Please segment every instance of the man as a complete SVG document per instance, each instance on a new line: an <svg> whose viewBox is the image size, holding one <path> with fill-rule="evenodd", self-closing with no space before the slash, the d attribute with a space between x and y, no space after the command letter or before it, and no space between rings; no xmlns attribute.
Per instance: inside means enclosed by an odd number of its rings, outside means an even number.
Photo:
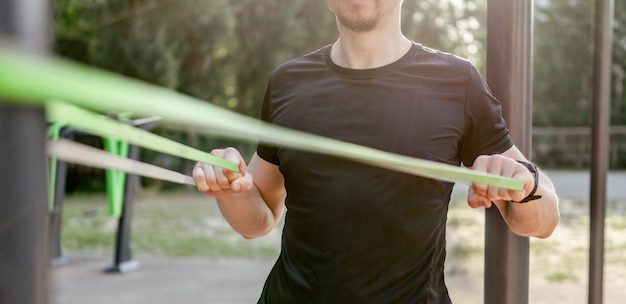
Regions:
<svg viewBox="0 0 626 304"><path fill-rule="evenodd" d="M336 17L340 37L334 44L286 63L275 70L270 80L263 106L263 119L279 125L396 153L457 165L464 164L476 170L524 180L524 191L513 191L474 184L469 188L468 202L471 207L491 207L493 201L514 233L525 236L548 237L558 223L557 197L549 179L528 162L511 141L499 105L474 67L468 62L454 56L429 49L407 39L401 32L400 23L401 0L326 0ZM198 189L217 198L221 212L233 228L247 239L262 236L273 229L286 209L286 216L280 255L265 284L259 303L451 303L443 278L445 254L445 223L452 184L390 171L329 156L261 145L247 167L239 152L232 148L214 150L211 154L240 163L241 174L200 163L192 170Z"/></svg>

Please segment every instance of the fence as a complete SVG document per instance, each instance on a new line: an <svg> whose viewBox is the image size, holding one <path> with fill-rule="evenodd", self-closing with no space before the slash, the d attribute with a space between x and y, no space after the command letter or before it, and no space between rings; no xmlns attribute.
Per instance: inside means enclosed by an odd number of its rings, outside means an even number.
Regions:
<svg viewBox="0 0 626 304"><path fill-rule="evenodd" d="M589 168L591 159L592 144L591 131L591 127L535 127L533 130L533 160L543 167L552 168L565 168L578 169ZM611 169L626 169L626 126L611 126L610 132L609 165Z"/></svg>

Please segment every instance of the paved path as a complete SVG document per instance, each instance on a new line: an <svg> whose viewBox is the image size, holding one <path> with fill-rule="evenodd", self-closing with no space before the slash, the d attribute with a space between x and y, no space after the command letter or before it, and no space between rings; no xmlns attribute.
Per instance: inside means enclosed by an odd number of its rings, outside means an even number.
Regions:
<svg viewBox="0 0 626 304"><path fill-rule="evenodd" d="M111 264L111 257L96 257L70 256L70 265L53 269L51 273L52 304L163 304L178 303L182 304L207 303L227 304L232 303L255 303L267 274L271 268L273 262L235 261L215 261L203 259L165 259L140 257L141 266L139 270L123 274L104 274L103 269ZM588 199L589 193L589 175L581 172L559 171L550 173L558 191L563 198ZM540 301L533 301L533 303L560 303L560 299L567 303L573 303L580 299L580 303L585 303L587 286L583 282L573 287L566 284L548 287L543 285L531 288L531 298L535 291L553 294L552 300ZM454 276L448 282L452 295L457 295L458 303L482 303L482 279ZM626 172L611 173L608 179L608 199L626 199ZM626 289L618 286L613 286L608 282L606 291L616 293L621 298L626 297Z"/></svg>
<svg viewBox="0 0 626 304"><path fill-rule="evenodd" d="M52 304L176 304L240 303L255 303L262 288L263 283L272 266L271 262L239 261L215 261L204 259L165 259L140 257L141 269L122 274L107 274L102 270L111 264L111 257L97 257L69 256L70 264L54 269L51 274L52 288Z"/></svg>
<svg viewBox="0 0 626 304"><path fill-rule="evenodd" d="M110 258L71 256L71 265L52 270L52 304L243 304L256 303L265 278L273 264L269 262L239 261L214 261L202 259L176 259L140 258L142 266L139 270L123 274L105 274L102 269L109 263ZM587 290L586 282L568 282L550 283L541 280L530 282L530 304L553 304L557 303L586 304ZM483 278L459 274L446 279L454 303L463 304L476 304L483 303ZM605 282L605 304L621 304L626 297L626 289L621 282Z"/></svg>
<svg viewBox="0 0 626 304"><path fill-rule="evenodd" d="M555 171L553 172L548 172L555 185L557 192L561 197L579 199L589 199L590 179L590 175L588 172L572 171ZM618 172L611 172L607 178L607 199L626 199L626 172L622 171Z"/></svg>
<svg viewBox="0 0 626 304"><path fill-rule="evenodd" d="M590 176L589 172L575 171L552 171L548 173L554 184L558 194L561 198L568 199L589 200L590 192ZM617 172L611 172L607 178L607 199L611 200L620 199L626 199L626 171L621 171ZM455 193L459 195L467 192L465 190L466 186L457 186L455 189Z"/></svg>

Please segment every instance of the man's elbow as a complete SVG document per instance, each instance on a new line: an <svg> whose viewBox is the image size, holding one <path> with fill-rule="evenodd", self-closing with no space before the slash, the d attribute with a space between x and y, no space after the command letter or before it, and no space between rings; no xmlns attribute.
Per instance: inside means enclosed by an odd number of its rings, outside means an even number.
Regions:
<svg viewBox="0 0 626 304"><path fill-rule="evenodd" d="M271 225L267 225L263 227L258 227L254 229L242 230L237 230L237 231L244 239L249 240L255 239L258 238L265 236L271 232L276 226L276 223L275 223Z"/></svg>
<svg viewBox="0 0 626 304"><path fill-rule="evenodd" d="M534 237L538 238L545 239L551 236L555 230L558 225L559 221L559 217L557 216L555 217L543 222L539 222L533 225L523 224L517 224L510 225L511 230L516 234L521 236L530 237Z"/></svg>
<svg viewBox="0 0 626 304"><path fill-rule="evenodd" d="M240 234L243 238L247 240L251 240L259 238L264 236L267 235L268 232L263 232L261 233L249 233L243 234L245 233L240 233Z"/></svg>

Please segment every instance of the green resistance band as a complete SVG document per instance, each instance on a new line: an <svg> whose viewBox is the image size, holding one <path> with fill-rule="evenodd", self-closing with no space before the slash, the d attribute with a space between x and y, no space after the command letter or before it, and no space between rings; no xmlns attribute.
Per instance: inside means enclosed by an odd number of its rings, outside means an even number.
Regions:
<svg viewBox="0 0 626 304"><path fill-rule="evenodd" d="M149 132L82 109L72 105L58 101L52 101L46 103L45 107L48 120L55 122L62 122L77 129L85 131L104 137L110 137L125 141L142 147L176 156L190 160L203 162L238 172L238 164L223 159Z"/></svg>
<svg viewBox="0 0 626 304"><path fill-rule="evenodd" d="M496 187L514 190L523 190L523 181L436 162L408 157L276 126L227 110L198 99L164 88L152 85L109 72L59 59L44 58L28 56L4 49L0 49L0 97L16 102L42 105L45 101L53 99L63 100L78 106L100 112L130 112L146 116L161 116L165 122L183 125L194 125L207 134L240 140L253 141L300 150L337 156L393 170L430 178L452 182L484 184Z"/></svg>

